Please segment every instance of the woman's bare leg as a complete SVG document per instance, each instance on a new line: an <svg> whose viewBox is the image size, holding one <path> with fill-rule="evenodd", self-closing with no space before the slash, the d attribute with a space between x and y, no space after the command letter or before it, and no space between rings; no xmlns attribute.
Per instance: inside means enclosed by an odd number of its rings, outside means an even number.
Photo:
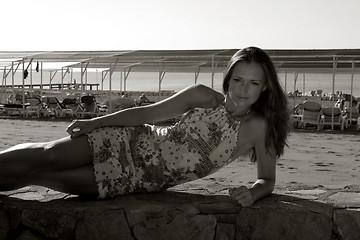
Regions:
<svg viewBox="0 0 360 240"><path fill-rule="evenodd" d="M75 169L68 170L59 172L46 172L39 175L30 181L31 185L38 185L43 186L62 192L74 194L79 195L93 196L97 196L98 192L94 174L93 166L88 165Z"/></svg>
<svg viewBox="0 0 360 240"><path fill-rule="evenodd" d="M81 185L82 189L92 189L86 192L92 192L96 187L94 174L92 168L91 150L86 136L76 138L72 139L69 137L45 143L35 143L21 144L0 152L0 190L10 190L32 184L40 185L53 188L56 190L67 191L71 190L73 194L76 185Z"/></svg>

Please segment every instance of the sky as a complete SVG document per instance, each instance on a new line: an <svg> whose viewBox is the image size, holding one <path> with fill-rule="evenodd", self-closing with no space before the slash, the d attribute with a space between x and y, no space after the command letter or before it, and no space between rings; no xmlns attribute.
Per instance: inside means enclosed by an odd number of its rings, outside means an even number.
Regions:
<svg viewBox="0 0 360 240"><path fill-rule="evenodd" d="M252 45L267 49L345 49L360 48L360 0L354 0L203 0L22 0L1 0L0 20L1 26L0 51L60 51L111 50L179 50L202 49L237 49Z"/></svg>

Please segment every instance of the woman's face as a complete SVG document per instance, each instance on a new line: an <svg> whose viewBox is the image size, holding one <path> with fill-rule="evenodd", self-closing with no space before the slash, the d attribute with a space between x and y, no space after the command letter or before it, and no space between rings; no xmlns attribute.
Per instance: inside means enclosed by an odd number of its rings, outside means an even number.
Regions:
<svg viewBox="0 0 360 240"><path fill-rule="evenodd" d="M229 112L234 116L240 116L246 113L250 109L251 105L257 101L261 94L266 88L266 78L263 70L260 64L256 63L237 62L233 68L232 74L229 80L229 86L228 91L226 95L226 100L225 104Z"/></svg>

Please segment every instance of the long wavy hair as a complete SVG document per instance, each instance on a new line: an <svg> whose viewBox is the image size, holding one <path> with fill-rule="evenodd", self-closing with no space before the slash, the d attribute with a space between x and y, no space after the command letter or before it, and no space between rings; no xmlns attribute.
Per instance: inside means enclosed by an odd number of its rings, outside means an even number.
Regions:
<svg viewBox="0 0 360 240"><path fill-rule="evenodd" d="M266 77L266 89L261 94L258 100L251 106L251 110L261 115L265 118L267 123L265 144L267 152L269 152L270 147L274 145L276 152L276 158L279 158L283 154L285 146L287 146L286 140L288 135L289 127L289 114L287 97L279 81L275 67L267 53L262 49L255 47L249 47L240 50L235 53L229 61L223 83L223 90L225 94L228 92L230 78L234 67L238 62L255 63L259 64L262 68ZM251 161L256 161L256 155L255 151L252 151Z"/></svg>

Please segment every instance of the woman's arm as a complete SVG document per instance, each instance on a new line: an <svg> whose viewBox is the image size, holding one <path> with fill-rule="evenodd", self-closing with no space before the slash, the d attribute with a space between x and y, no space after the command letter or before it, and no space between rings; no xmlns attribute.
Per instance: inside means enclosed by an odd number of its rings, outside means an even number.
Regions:
<svg viewBox="0 0 360 240"><path fill-rule="evenodd" d="M131 108L119 111L114 113L88 120L77 120L70 124L66 131L73 137L75 137L86 133L96 128L104 126L122 126L126 127L133 126L137 126L143 124L166 120L178 116L195 107L208 108L215 107L223 101L223 95L203 85L193 85L168 98L156 103L150 105Z"/></svg>
<svg viewBox="0 0 360 240"><path fill-rule="evenodd" d="M270 150L270 153L265 153L265 149L260 149L256 149L257 161L257 180L250 189L252 196L254 202L270 194L274 189L275 184L276 180L276 165L275 150L273 149Z"/></svg>
<svg viewBox="0 0 360 240"><path fill-rule="evenodd" d="M255 148L257 163L257 180L250 189L244 186L238 187L240 188L230 190L230 196L244 206L250 206L256 201L270 194L273 190L275 185L276 177L276 165L275 150L272 146L267 152L265 146L266 124L264 120L260 119L257 119L252 122L250 127L254 134L255 138L254 144Z"/></svg>

